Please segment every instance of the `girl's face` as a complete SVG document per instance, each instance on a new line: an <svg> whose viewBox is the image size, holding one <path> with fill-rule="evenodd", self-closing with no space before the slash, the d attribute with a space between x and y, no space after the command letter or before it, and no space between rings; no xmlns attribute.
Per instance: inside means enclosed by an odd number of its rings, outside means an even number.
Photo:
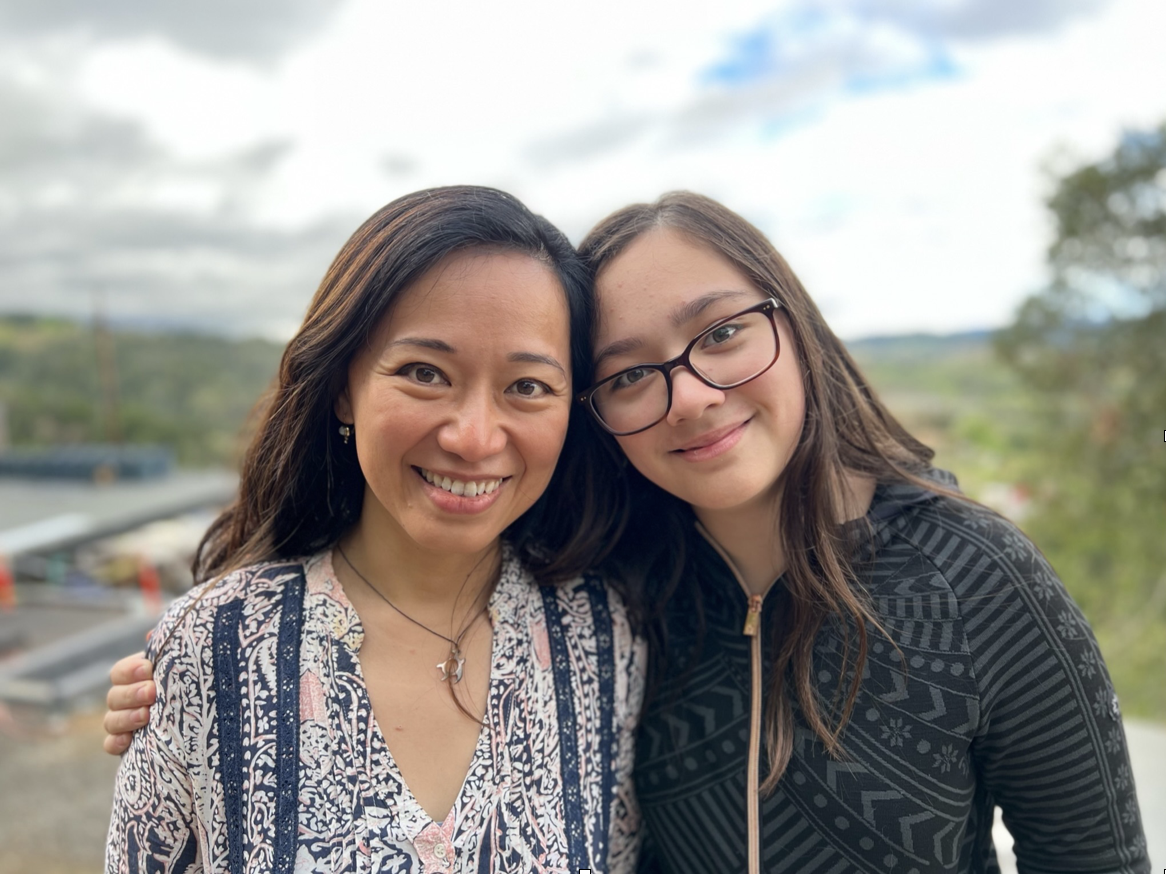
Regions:
<svg viewBox="0 0 1166 874"><path fill-rule="evenodd" d="M524 254L471 251L446 257L406 289L349 368L347 387L336 402L337 418L354 426L355 447L366 482L360 527L388 538L404 537L426 550L466 554L490 547L503 530L531 506L548 485L566 434L571 400L569 313L562 287L551 269Z"/></svg>
<svg viewBox="0 0 1166 874"><path fill-rule="evenodd" d="M779 496L781 476L799 440L805 413L804 393L796 348L780 310L777 319L781 355L770 369L752 381L731 390L711 389L682 367L672 371L673 401L666 419L638 434L615 438L632 464L653 483L692 505L700 513L768 506ZM596 286L600 313L596 352L596 381L641 363L661 363L681 353L694 336L717 320L728 317L766 298L733 264L712 249L693 242L675 230L655 229L638 237L598 275Z"/></svg>

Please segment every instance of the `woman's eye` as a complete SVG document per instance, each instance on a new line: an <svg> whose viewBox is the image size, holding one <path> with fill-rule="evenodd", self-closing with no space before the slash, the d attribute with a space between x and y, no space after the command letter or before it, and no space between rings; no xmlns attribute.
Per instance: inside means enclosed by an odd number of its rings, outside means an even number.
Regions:
<svg viewBox="0 0 1166 874"><path fill-rule="evenodd" d="M525 398L539 398L551 393L551 389L546 385L539 381L531 379L521 379L513 384L512 389L518 395Z"/></svg>
<svg viewBox="0 0 1166 874"><path fill-rule="evenodd" d="M416 383L428 386L448 384L448 380L444 376L441 371L434 367L423 364L414 363L407 365L399 370L398 374L407 377Z"/></svg>

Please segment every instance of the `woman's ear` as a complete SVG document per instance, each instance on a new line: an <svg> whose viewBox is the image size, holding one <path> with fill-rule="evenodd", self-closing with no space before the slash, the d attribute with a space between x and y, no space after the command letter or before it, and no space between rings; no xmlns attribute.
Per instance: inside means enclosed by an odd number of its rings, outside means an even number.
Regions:
<svg viewBox="0 0 1166 874"><path fill-rule="evenodd" d="M339 394L334 403L334 413L341 423L350 425L354 423L354 417L348 390L347 385Z"/></svg>

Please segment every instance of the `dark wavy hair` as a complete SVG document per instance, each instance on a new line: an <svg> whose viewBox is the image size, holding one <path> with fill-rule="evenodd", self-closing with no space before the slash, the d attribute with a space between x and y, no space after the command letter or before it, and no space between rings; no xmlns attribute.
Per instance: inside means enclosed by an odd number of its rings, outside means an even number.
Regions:
<svg viewBox="0 0 1166 874"><path fill-rule="evenodd" d="M298 332L286 346L275 382L243 459L238 497L213 523L200 544L192 568L199 582L255 562L308 555L334 545L358 520L366 484L355 453L341 444L333 404L346 383L349 364L409 284L448 255L469 250L522 253L548 266L558 279L569 308L573 383L578 391L591 380L590 341L594 315L589 276L567 238L545 219L534 214L513 196L492 188L453 186L419 191L393 201L366 220L346 242L324 276ZM550 583L574 577L597 562L605 551L609 523L620 516L610 478L593 475L610 461L603 446L586 437L591 425L578 421L585 412L572 403L571 422L559 463L544 495L504 533L539 582Z"/></svg>
<svg viewBox="0 0 1166 874"><path fill-rule="evenodd" d="M782 580L789 599L773 631L774 662L766 715L766 738L770 770L761 789L772 792L791 759L794 726L791 696L795 695L807 722L832 755L842 755L840 738L857 698L871 630L883 630L854 572L855 538L840 525L844 475L854 472L883 482L908 481L936 491L944 491L922 476L934 453L914 437L885 408L784 259L761 232L742 217L705 196L675 191L652 203L627 206L597 224L578 248L594 279L638 237L656 228L669 228L727 259L764 293L780 300L800 357L805 393L805 419L800 440L782 476L785 481L775 535L783 543L787 566ZM686 572L686 542L693 536L691 507L652 484L632 469L627 472L628 522L605 568L631 592L629 603L656 606L642 616L649 639L653 677L659 680L669 654L662 618L663 606L677 596L691 603L703 628L695 575ZM844 665L833 705L819 700L811 675L814 638L826 622L834 622L842 633Z"/></svg>

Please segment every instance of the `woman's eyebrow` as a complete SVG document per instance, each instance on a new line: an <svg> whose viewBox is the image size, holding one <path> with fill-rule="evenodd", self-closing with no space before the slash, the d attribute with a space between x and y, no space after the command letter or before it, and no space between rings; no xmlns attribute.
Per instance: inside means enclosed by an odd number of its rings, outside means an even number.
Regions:
<svg viewBox="0 0 1166 874"><path fill-rule="evenodd" d="M392 348L400 346L410 346L424 348L453 354L457 351L446 342L438 339L415 337L407 337L392 341L386 344L386 348Z"/></svg>
<svg viewBox="0 0 1166 874"><path fill-rule="evenodd" d="M514 362L537 363L545 364L556 369L565 377L567 376L565 368L553 357L537 353L529 352L515 352L508 355L508 361Z"/></svg>

